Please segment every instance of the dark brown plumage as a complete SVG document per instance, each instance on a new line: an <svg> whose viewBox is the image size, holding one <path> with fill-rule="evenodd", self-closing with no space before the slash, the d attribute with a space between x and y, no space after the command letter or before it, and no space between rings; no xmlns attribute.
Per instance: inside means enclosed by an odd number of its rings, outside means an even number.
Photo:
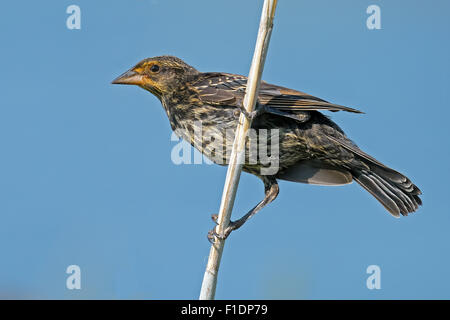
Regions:
<svg viewBox="0 0 450 320"><path fill-rule="evenodd" d="M201 73L178 58L169 56L161 56L144 60L112 82L116 84L128 84L137 85L153 93L161 102L166 112L173 130L216 163L223 165L227 164L234 137L225 134L236 129L240 112L252 118L252 129L278 129L279 149L279 171L268 175L261 174L261 170L269 165L258 159L250 161L249 154L250 142L247 143L247 156L243 170L257 176L264 181L266 197L261 202L240 219L231 223L225 234L220 236L225 237L233 230L238 228L263 207L275 199L279 191L277 179L313 184L330 185L340 185L350 183L354 180L369 192L394 216L406 215L416 210L421 203L419 188L402 174L384 165L362 151L351 141L337 125L319 111L342 111L362 113L358 110L331 103L305 93L262 82L260 88L256 111L248 115L242 105L247 81L245 76L223 73ZM267 138L268 146L275 137L269 134ZM204 139L221 135L222 139ZM200 128L202 129L201 137L195 134Z"/></svg>

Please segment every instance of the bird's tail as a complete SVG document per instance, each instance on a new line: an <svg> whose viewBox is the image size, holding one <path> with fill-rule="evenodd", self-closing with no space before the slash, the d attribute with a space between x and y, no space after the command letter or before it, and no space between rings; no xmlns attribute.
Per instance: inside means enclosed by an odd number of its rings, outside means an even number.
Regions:
<svg viewBox="0 0 450 320"><path fill-rule="evenodd" d="M370 193L394 216L406 215L417 210L422 203L419 197L421 193L420 189L410 181L407 177L400 173L383 165L374 159L360 159L364 162L366 169L359 168L352 171L353 179Z"/></svg>

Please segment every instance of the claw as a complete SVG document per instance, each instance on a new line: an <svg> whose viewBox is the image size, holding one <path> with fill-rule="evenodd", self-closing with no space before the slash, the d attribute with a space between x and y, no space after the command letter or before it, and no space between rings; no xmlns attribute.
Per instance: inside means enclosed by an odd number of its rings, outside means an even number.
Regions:
<svg viewBox="0 0 450 320"><path fill-rule="evenodd" d="M249 113L243 106L240 106L238 107L240 112L237 112L236 115L237 117L241 112L247 119L247 120L251 121L258 116L264 112L264 110L260 108L257 109Z"/></svg>
<svg viewBox="0 0 450 320"><path fill-rule="evenodd" d="M211 218L216 225L218 224L218 214L213 214L212 213Z"/></svg>
<svg viewBox="0 0 450 320"><path fill-rule="evenodd" d="M224 240L228 238L232 231L238 228L238 225L232 221L230 221L230 223L226 229L221 233L217 233L216 228L214 228L208 232L208 233L207 237L210 243L213 244L215 243L216 239Z"/></svg>
<svg viewBox="0 0 450 320"><path fill-rule="evenodd" d="M215 228L211 230L210 230L207 235L208 241L212 244L214 244L216 239L215 233L216 235Z"/></svg>
<svg viewBox="0 0 450 320"><path fill-rule="evenodd" d="M249 113L247 110L243 109L241 110L244 115L247 119L247 120L252 121L253 121L253 119L257 116L258 112L257 111L253 111Z"/></svg>
<svg viewBox="0 0 450 320"><path fill-rule="evenodd" d="M217 239L224 240L227 238L231 231L229 232L225 232L222 234L220 234L216 232L216 228L213 228L213 229L209 231L207 236L208 240L211 244L215 244L215 243Z"/></svg>

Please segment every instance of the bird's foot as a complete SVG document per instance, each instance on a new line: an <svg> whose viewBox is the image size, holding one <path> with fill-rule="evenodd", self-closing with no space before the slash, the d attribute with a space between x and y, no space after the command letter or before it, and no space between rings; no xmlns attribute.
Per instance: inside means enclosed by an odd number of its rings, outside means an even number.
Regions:
<svg viewBox="0 0 450 320"><path fill-rule="evenodd" d="M240 227L239 223L233 222L235 221L230 221L230 222L226 229L219 233L216 231L216 227L209 231L207 237L209 242L213 244L215 243L217 239L224 240L229 236L232 231L237 229ZM213 215L212 219L217 225L217 215ZM216 216L216 219L214 219L214 216Z"/></svg>
<svg viewBox="0 0 450 320"><path fill-rule="evenodd" d="M239 106L237 112L235 113L236 117L239 117L241 113L247 118L247 120L251 121L264 112L265 111L261 108L256 108L258 109L251 111L253 112L248 112L243 106Z"/></svg>

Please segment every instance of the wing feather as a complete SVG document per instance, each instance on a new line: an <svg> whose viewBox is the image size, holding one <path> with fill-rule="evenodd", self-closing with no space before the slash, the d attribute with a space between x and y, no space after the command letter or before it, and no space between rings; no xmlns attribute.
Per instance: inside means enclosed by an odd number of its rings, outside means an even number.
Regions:
<svg viewBox="0 0 450 320"><path fill-rule="evenodd" d="M364 113L359 110L331 103L303 92L298 91L274 85L265 82L261 82L258 100L259 105L264 106L269 113L272 109L278 111L273 113L279 115L285 114L286 116L305 113L305 111L326 110L334 112L339 111L344 111L356 113ZM243 100L247 83L247 78L240 75L221 73L204 73L197 82L194 83L194 87L197 91L201 100L206 103L220 105L220 104L236 106L242 105Z"/></svg>

